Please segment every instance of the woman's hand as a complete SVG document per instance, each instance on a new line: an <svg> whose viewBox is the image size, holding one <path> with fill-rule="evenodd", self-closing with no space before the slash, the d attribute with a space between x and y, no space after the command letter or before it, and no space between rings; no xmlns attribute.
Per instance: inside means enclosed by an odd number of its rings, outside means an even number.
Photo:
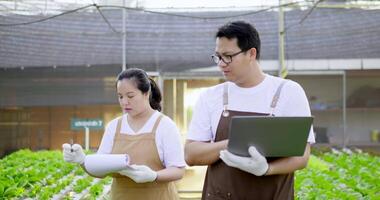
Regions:
<svg viewBox="0 0 380 200"><path fill-rule="evenodd" d="M83 151L82 147L78 144L71 145L67 143L66 143L62 145L63 151L63 157L66 162L76 163L81 164L83 164L85 159L85 154Z"/></svg>

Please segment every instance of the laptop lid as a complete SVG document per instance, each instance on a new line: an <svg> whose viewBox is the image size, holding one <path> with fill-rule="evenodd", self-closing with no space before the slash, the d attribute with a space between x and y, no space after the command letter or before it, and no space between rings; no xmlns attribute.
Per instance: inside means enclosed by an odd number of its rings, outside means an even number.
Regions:
<svg viewBox="0 0 380 200"><path fill-rule="evenodd" d="M228 150L232 153L241 156L250 157L248 150L249 146L255 146L258 151L265 157L279 157L302 156L304 153L311 126L313 121L313 117L284 117L262 116L234 116L231 120L229 132L229 137Z"/></svg>

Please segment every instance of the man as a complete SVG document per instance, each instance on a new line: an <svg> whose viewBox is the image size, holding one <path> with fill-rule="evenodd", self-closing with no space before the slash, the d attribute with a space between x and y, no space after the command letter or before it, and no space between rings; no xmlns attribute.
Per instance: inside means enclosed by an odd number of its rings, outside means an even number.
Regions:
<svg viewBox="0 0 380 200"><path fill-rule="evenodd" d="M215 53L212 57L222 72L227 82L211 87L202 93L195 106L185 147L185 154L187 165L208 165L203 191L202 199L257 199L261 200L270 199L294 199L294 171L306 167L310 153L310 144L315 142L314 135L311 128L305 151L303 156L282 158L264 158L253 146L249 148L250 157L240 157L227 151L229 123L233 115L264 115L287 116L310 116L310 108L304 91L300 85L293 81L283 79L263 73L258 62L260 55L260 41L259 34L253 26L243 21L237 21L221 26L216 34L216 44Z"/></svg>

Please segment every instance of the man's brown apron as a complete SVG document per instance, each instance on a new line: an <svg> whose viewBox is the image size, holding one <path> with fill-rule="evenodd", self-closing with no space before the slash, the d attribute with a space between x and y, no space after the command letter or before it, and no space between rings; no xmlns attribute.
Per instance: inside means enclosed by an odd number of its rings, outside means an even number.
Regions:
<svg viewBox="0 0 380 200"><path fill-rule="evenodd" d="M156 130L160 121L163 116L161 114L156 121L152 130L153 132L136 135L121 134L120 132L122 117L119 118L113 144L112 154L128 154L130 158L130 164L146 165L155 171L165 169L161 162L157 149L155 140ZM114 200L178 200L179 198L175 186L173 182L163 182L137 183L125 176L118 174L114 174L113 182L111 188L111 199Z"/></svg>
<svg viewBox="0 0 380 200"><path fill-rule="evenodd" d="M281 200L294 199L294 174L262 176L257 176L235 168L228 166L220 159L208 167L204 184L202 196L202 200L223 200L227 199L240 200L274 200L272 199ZM245 116L250 115L263 116L272 114L280 95L282 86L284 85L285 81L284 81L277 90L271 105L272 113L266 113L244 112L227 110L228 98L228 91L227 84L225 84L223 98L224 109L217 128L215 142L228 139L229 125L232 116ZM279 158L267 158L268 163ZM228 111L228 115L222 116Z"/></svg>

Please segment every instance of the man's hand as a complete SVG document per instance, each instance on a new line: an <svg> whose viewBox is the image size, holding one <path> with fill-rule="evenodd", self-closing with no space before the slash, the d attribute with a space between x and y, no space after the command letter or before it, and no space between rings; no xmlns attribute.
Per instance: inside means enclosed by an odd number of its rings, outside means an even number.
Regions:
<svg viewBox="0 0 380 200"><path fill-rule="evenodd" d="M75 144L71 146L70 144L66 143L62 145L63 151L63 157L66 162L76 163L81 164L83 164L85 159L85 155L82 148L79 144Z"/></svg>
<svg viewBox="0 0 380 200"><path fill-rule="evenodd" d="M119 174L129 177L137 183L141 183L152 182L156 180L157 176L157 172L154 171L147 166L143 165L132 165L127 168L119 172Z"/></svg>
<svg viewBox="0 0 380 200"><path fill-rule="evenodd" d="M233 154L226 150L221 150L220 153L220 157L224 162L228 166L237 168L257 176L261 176L265 174L267 172L268 168L269 167L265 157L264 157L258 152L254 146L250 146L252 147L249 147L248 151L251 157L245 157L237 156Z"/></svg>

